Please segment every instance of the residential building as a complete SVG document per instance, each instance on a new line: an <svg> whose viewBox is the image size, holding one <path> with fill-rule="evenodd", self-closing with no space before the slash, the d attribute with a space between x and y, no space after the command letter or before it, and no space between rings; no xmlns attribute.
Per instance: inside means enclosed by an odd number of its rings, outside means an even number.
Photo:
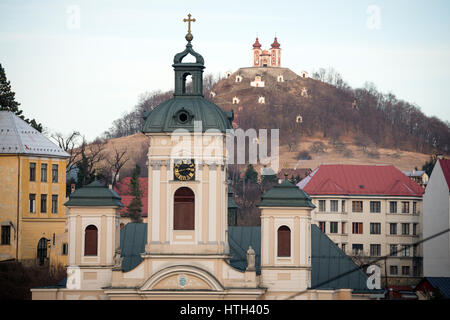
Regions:
<svg viewBox="0 0 450 320"><path fill-rule="evenodd" d="M423 235L424 239L434 237L423 243L424 253L424 276L429 277L450 277L450 232L448 232L450 225L450 159L438 159L434 167L425 191L423 203L423 216L424 220L423 225ZM444 232L438 236L435 235Z"/></svg>
<svg viewBox="0 0 450 320"><path fill-rule="evenodd" d="M404 174L417 183L423 187L424 187L427 185L429 178L426 172L422 170L415 170L411 171L402 171Z"/></svg>
<svg viewBox="0 0 450 320"><path fill-rule="evenodd" d="M50 249L56 244L57 237L65 231L65 209L63 205L66 191L66 161L69 155L52 142L13 113L8 111L0 111L0 220L1 228L0 261L7 260L19 260L25 262L36 262L42 264L48 261ZM57 255L61 256L60 262L64 264L68 257L61 251Z"/></svg>
<svg viewBox="0 0 450 320"><path fill-rule="evenodd" d="M420 245L414 247L414 243L422 239L422 200L423 188L392 166L370 165L321 165L308 176L296 185L309 194L316 207L312 212L312 221L316 224L347 254L362 263L377 260L377 264L381 267L381 273L393 278L419 277L422 273L422 251ZM388 256L386 260L380 258L384 256Z"/></svg>

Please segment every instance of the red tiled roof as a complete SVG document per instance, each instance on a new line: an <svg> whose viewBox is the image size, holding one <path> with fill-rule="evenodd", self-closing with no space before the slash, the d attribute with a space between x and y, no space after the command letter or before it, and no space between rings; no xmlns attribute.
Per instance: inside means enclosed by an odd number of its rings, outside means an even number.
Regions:
<svg viewBox="0 0 450 320"><path fill-rule="evenodd" d="M402 196L410 196L421 197L425 190L418 184L407 177L399 170L393 166L361 165L321 165L303 180L296 185L311 195L379 195Z"/></svg>
<svg viewBox="0 0 450 320"><path fill-rule="evenodd" d="M125 177L118 182L114 188L114 189L119 195L124 206L120 212L122 216L126 215L128 206L131 202L134 196L129 195L129 189L131 177ZM139 177L140 188L143 192L142 197L142 205L143 203L142 212L142 217L148 217L148 177Z"/></svg>
<svg viewBox="0 0 450 320"><path fill-rule="evenodd" d="M445 178L448 186L450 190L450 159L438 159L439 163L441 167Z"/></svg>

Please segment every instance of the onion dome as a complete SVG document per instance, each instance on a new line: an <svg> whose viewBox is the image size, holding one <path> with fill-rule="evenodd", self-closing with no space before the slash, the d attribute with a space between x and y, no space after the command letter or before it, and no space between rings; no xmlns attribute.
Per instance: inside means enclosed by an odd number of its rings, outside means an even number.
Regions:
<svg viewBox="0 0 450 320"><path fill-rule="evenodd" d="M261 46L261 45L258 40L258 38L257 36L255 43L253 44L253 48L259 48L260 50Z"/></svg>
<svg viewBox="0 0 450 320"><path fill-rule="evenodd" d="M272 49L279 49L280 47L280 45L277 40L277 37L275 37L274 41L271 45Z"/></svg>

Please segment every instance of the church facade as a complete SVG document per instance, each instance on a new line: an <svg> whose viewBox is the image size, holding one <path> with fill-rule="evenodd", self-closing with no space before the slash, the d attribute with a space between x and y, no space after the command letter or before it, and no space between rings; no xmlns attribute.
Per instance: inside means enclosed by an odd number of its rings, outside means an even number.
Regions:
<svg viewBox="0 0 450 320"><path fill-rule="evenodd" d="M312 233L320 236L311 224L311 211L314 207L308 195L286 180L265 194L261 202L261 227L230 227L228 223L229 194L227 176L226 137L232 127L233 112L225 112L203 97L202 77L204 66L203 57L193 50L191 42L193 38L190 30L186 36L186 49L174 56L175 89L173 98L162 103L145 116L143 131L150 140L148 155L148 223L129 223L120 231L119 223L121 199L115 192L96 181L74 192L68 201L69 257L66 282L56 286L32 289L33 299L233 299L352 299L356 282L361 290L358 297L368 297L369 292L364 291L366 276L359 270L349 283L331 286L315 278L312 266L315 262L312 252L315 243L324 243L322 238L312 243ZM182 61L190 53L196 61L188 64ZM192 77L192 86L187 86L187 77Z"/></svg>
<svg viewBox="0 0 450 320"><path fill-rule="evenodd" d="M277 40L277 37L275 37L274 41L271 45L271 47L269 50L265 50L261 49L262 45L259 42L258 36L253 45L253 67L280 67L281 63L281 50L280 45Z"/></svg>

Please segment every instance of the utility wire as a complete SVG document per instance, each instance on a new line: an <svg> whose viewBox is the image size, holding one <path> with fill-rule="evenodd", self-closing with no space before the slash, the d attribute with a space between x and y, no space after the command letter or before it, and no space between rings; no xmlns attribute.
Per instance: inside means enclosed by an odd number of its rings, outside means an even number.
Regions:
<svg viewBox="0 0 450 320"><path fill-rule="evenodd" d="M400 250L395 250L388 255L382 256L358 267L343 273L339 275L329 279L323 282L311 287L306 290L300 291L287 297L286 300L289 300L294 298L297 296L307 292L309 290L315 289L320 287L333 281L341 278L356 271L363 269L363 268L382 260L389 258L392 254L396 254ZM416 242L412 244L404 245L403 244L403 248L400 251L407 247L412 246L410 245L415 246L444 234L450 231L450 229L445 229L447 230L442 231L431 236Z"/></svg>

